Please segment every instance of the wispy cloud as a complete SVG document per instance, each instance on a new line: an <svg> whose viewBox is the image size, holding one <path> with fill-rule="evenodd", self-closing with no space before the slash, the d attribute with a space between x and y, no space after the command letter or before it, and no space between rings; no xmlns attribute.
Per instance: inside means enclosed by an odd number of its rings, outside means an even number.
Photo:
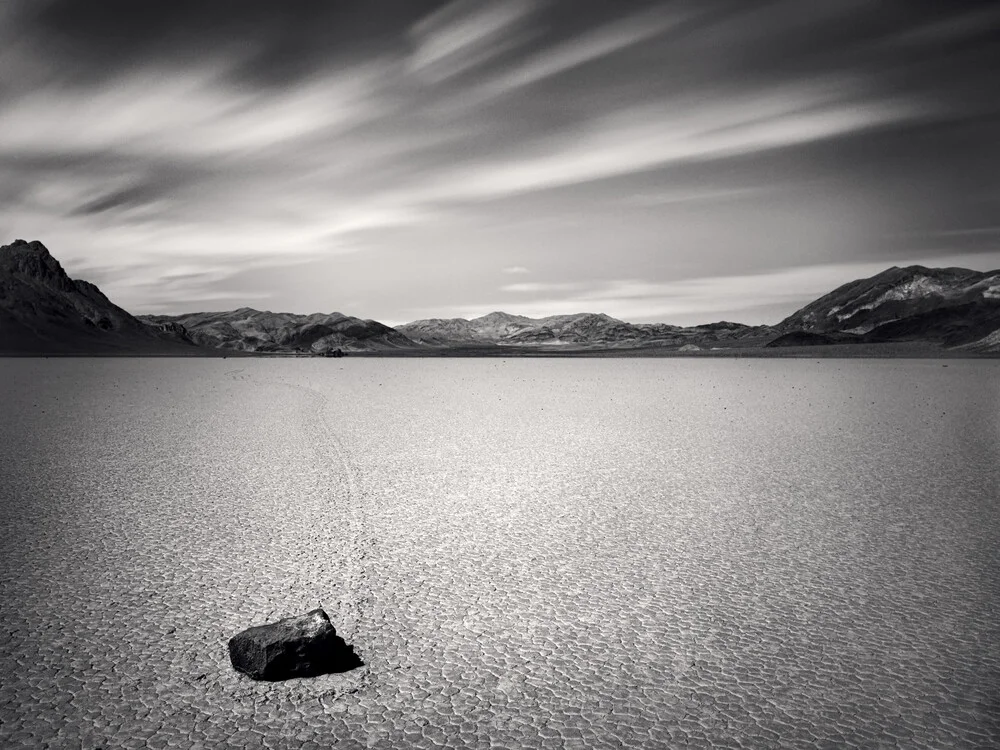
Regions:
<svg viewBox="0 0 1000 750"><path fill-rule="evenodd" d="M581 288L583 284L575 282L526 282L505 285L500 287L500 291L519 293L549 293L559 291L568 291Z"/></svg>
<svg viewBox="0 0 1000 750"><path fill-rule="evenodd" d="M698 2L533 0L350 3L244 1L234 14L231 0L125 4L118 0L8 0L0 3L0 235L42 239L70 267L107 269L108 293L127 306L173 308L218 294L277 294L274 305L335 307L353 299L374 317L395 318L432 300L432 316L461 301L551 305L551 311L608 304L619 317L683 315L680 304L664 308L663 293L706 312L710 294L737 300L741 284L659 289L677 274L702 276L862 258L882 266L933 246L941 257L989 246L997 220L995 41L987 32L995 12L909 3Z"/></svg>
<svg viewBox="0 0 1000 750"><path fill-rule="evenodd" d="M415 46L409 61L409 71L425 80L437 83L453 77L494 57L517 44L524 37L517 33L523 21L534 9L535 4L529 0L506 0L500 3L489 0L456 0L417 22L410 32Z"/></svg>
<svg viewBox="0 0 1000 750"><path fill-rule="evenodd" d="M927 116L927 107L914 102L871 99L852 89L849 80L830 81L826 87L815 84L790 85L720 100L680 102L675 105L640 106L594 119L580 132L563 135L554 143L547 143L519 159L507 159L461 168L426 190L429 198L452 199L486 199L568 185L648 170L670 164L722 158L788 147L835 137Z"/></svg>
<svg viewBox="0 0 1000 750"><path fill-rule="evenodd" d="M45 87L0 104L0 152L36 152L89 153L112 150L119 154L150 154L200 158L208 156L250 154L322 133L326 137L358 126L386 112L372 94L380 73L375 68L360 66L342 75L302 82L279 93L244 91L227 82L228 65L193 70L139 71L105 83L95 89Z"/></svg>
<svg viewBox="0 0 1000 750"><path fill-rule="evenodd" d="M726 201L757 196L775 191L774 186L757 186L727 189L716 189L689 191L665 191L653 193L639 193L621 198L622 204L643 207L652 207L676 204Z"/></svg>
<svg viewBox="0 0 1000 750"><path fill-rule="evenodd" d="M924 236L939 237L1000 237L1000 226L988 226L986 227L973 227L958 229L942 230L929 233Z"/></svg>
<svg viewBox="0 0 1000 750"><path fill-rule="evenodd" d="M990 29L995 29L1000 22L1000 10L995 7L983 7L963 12L956 16L947 16L901 31L887 40L888 45L919 46L929 43L936 44L958 40L989 33Z"/></svg>
<svg viewBox="0 0 1000 750"><path fill-rule="evenodd" d="M543 51L471 90L463 100L466 105L479 104L616 53L664 34L690 17L691 12L654 7L642 12L631 15L593 30L553 48Z"/></svg>

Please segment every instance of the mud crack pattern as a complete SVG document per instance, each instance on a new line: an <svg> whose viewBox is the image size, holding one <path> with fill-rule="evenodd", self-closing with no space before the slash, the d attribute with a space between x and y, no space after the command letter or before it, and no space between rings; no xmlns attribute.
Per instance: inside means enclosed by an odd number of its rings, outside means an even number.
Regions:
<svg viewBox="0 0 1000 750"><path fill-rule="evenodd" d="M1000 378L993 362L868 362L580 360L347 360L215 360L8 360L0 362L5 386L0 404L0 748L650 747L795 748L985 748L1000 746L1000 639L996 614L1000 597L1000 467ZM237 674L228 665L225 642L239 628L323 605L366 666L342 675L261 685Z"/></svg>

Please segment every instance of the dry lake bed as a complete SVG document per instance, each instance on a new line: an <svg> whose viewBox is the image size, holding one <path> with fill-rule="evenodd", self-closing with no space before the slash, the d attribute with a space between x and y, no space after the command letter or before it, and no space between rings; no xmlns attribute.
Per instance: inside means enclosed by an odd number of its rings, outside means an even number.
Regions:
<svg viewBox="0 0 1000 750"><path fill-rule="evenodd" d="M0 359L0 748L325 748L329 747L580 748L996 748L1000 742L1000 360L358 359ZM366 664L350 673L259 684L231 669L225 643L239 629L322 606Z"/></svg>

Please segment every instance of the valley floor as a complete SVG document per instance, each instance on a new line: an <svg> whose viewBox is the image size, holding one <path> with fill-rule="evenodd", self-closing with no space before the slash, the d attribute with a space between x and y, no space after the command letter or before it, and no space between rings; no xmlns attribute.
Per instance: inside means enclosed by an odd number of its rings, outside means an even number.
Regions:
<svg viewBox="0 0 1000 750"><path fill-rule="evenodd" d="M0 532L0 747L415 748L790 747L980 748L1000 746L1000 649L995 620L1000 601L1000 470L995 459L1000 419L1000 372L995 361L877 360L772 361L693 357L682 359L425 360L13 359L0 361ZM231 670L225 645L229 636L250 625L311 609L322 605L366 665L344 675L257 684Z"/></svg>

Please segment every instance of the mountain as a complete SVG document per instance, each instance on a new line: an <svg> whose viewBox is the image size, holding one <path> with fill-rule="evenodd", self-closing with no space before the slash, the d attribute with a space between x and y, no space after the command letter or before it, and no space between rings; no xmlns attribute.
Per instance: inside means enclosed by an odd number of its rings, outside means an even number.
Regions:
<svg viewBox="0 0 1000 750"><path fill-rule="evenodd" d="M233 351L327 353L335 351L389 353L484 353L631 350L696 352L700 350L814 347L835 344L913 344L978 353L1000 353L1000 270L985 273L958 268L894 267L868 278L850 282L815 300L774 326L751 326L727 321L687 327L659 323L634 324L595 312L533 318L496 311L477 318L426 319L391 328L378 322L335 313L303 315L241 308L232 311L134 317L113 303L92 283L71 279L42 243L17 240L0 248L0 354L207 354Z"/></svg>
<svg viewBox="0 0 1000 750"><path fill-rule="evenodd" d="M499 312L494 312L469 320L460 318L422 320L400 326L398 330L419 343L435 346L447 346L459 344L493 345L497 344L514 345L588 343L596 343L598 338L605 338L609 329L627 325L606 315L586 314L555 316L539 319Z"/></svg>
<svg viewBox="0 0 1000 750"><path fill-rule="evenodd" d="M460 318L420 320L397 328L418 343L438 348L512 346L552 349L678 348L691 345L705 349L766 347L775 348L859 343L885 344L909 342L980 352L1000 352L1000 271L980 272L959 268L931 268L911 266L905 268L893 267L874 276L850 282L812 302L774 326L751 326L727 322L685 327L657 324L633 324L600 314L564 315L535 319L498 312L470 320Z"/></svg>
<svg viewBox="0 0 1000 750"><path fill-rule="evenodd" d="M587 313L551 316L537 319L500 312L493 312L487 315L469 320L461 318L420 320L400 326L396 329L419 344L438 348L499 346L532 348L601 349L650 347L678 347L695 341L700 343L727 342L773 337L773 329L723 322L686 328L665 324L632 324L603 314Z"/></svg>
<svg viewBox="0 0 1000 750"><path fill-rule="evenodd" d="M86 281L72 280L44 245L37 241L16 240L9 245L0 246L0 353L5 354L186 354L197 353L197 347L178 333L151 328L111 302L97 287Z"/></svg>
<svg viewBox="0 0 1000 750"><path fill-rule="evenodd" d="M980 272L959 268L928 268L921 266L910 266L905 268L893 267L870 278L857 280L844 285L804 307L778 324L777 329L785 334L801 331L816 334L842 334L854 336L860 341L878 343L910 341L931 342L950 347L972 344L1000 329L1000 271Z"/></svg>
<svg viewBox="0 0 1000 750"><path fill-rule="evenodd" d="M394 329L372 320L363 320L338 313L303 315L254 310L250 308L241 308L233 311L196 313L173 316L163 315L143 315L140 319L151 325L179 327L194 342L205 347L252 352L301 352L323 353L339 349L345 352L358 351L388 351L414 348L416 344Z"/></svg>
<svg viewBox="0 0 1000 750"><path fill-rule="evenodd" d="M984 337L975 341L955 348L972 352L987 353L1000 353L1000 327L998 329Z"/></svg>
<svg viewBox="0 0 1000 750"><path fill-rule="evenodd" d="M830 345L835 344L856 342L858 338L847 334L827 334L801 330L796 330L783 334L765 344L765 348L775 348Z"/></svg>

